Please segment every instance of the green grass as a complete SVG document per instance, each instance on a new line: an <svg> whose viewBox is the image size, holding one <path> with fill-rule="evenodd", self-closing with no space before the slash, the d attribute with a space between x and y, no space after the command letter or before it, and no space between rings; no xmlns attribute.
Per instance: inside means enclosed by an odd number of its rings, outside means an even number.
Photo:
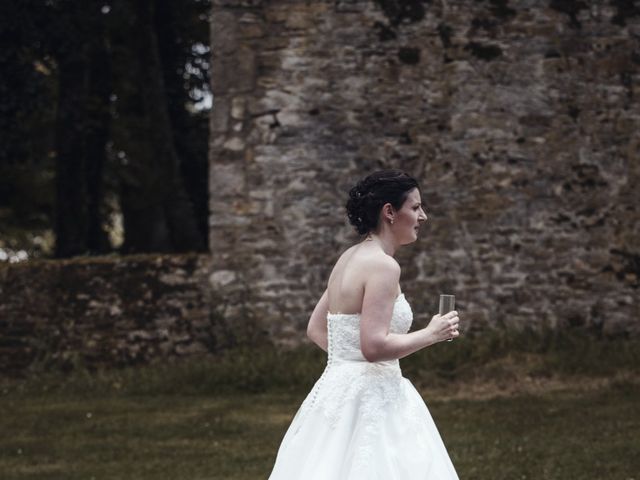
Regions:
<svg viewBox="0 0 640 480"><path fill-rule="evenodd" d="M3 479L174 479L178 480L215 479L241 480L266 479L273 464L279 443L303 396L298 393L202 395L87 395L80 397L66 394L22 395L13 393L1 397L0 471ZM427 391L423 393L461 479L467 479L627 479L636 478L640 468L639 411L640 385L619 383L602 390L577 393L570 391L480 400L441 401L430 399Z"/></svg>
<svg viewBox="0 0 640 480"><path fill-rule="evenodd" d="M23 479L240 480L267 479L284 432L307 392L324 367L324 352L312 347L283 352L269 347L236 349L212 358L190 358L183 361L117 370L88 371L80 366L69 375L35 366L26 380L0 380L0 479ZM637 370L640 352L637 340L598 340L581 333L496 332L433 346L400 361L405 375L419 388L435 420L461 479L581 479L640 480L640 383ZM526 390L532 382L539 387Z"/></svg>
<svg viewBox="0 0 640 480"><path fill-rule="evenodd" d="M56 396L18 401L2 400L2 410L8 414L0 421L4 437L0 441L0 469L4 479L149 479L260 478L273 453L266 445L277 443L283 413L292 407L290 399L279 400L272 397L262 399L249 395L218 398L164 395L132 398L114 396L79 399Z"/></svg>

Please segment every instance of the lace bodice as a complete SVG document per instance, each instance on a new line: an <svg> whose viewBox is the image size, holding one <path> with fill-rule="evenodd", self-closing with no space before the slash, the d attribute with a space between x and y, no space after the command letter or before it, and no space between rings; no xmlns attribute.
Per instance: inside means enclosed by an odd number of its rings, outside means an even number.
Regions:
<svg viewBox="0 0 640 480"><path fill-rule="evenodd" d="M327 317L328 333L328 364L350 361L366 362L361 350L360 341L360 314L329 313ZM413 315L409 304L402 293L395 300L389 331L392 333L407 333L411 326L413 319ZM389 362L377 362L375 363L388 364L397 363L397 360Z"/></svg>

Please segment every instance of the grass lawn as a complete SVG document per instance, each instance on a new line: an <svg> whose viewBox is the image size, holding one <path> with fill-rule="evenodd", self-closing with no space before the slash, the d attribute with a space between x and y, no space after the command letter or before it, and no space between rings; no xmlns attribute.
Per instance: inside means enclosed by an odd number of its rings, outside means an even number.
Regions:
<svg viewBox="0 0 640 480"><path fill-rule="evenodd" d="M3 479L177 479L226 479L233 480L266 479L270 472L280 440L304 395L299 393L241 393L218 395L72 395L55 393L38 395L7 394L1 398L0 470ZM547 393L447 400L430 399L427 390L423 394L438 426L461 479L612 479L627 480L640 478L640 387L637 383L617 382L605 387L585 390L572 388Z"/></svg>
<svg viewBox="0 0 640 480"><path fill-rule="evenodd" d="M52 479L255 480L269 477L278 446L296 410L324 366L323 355L309 348L301 353L235 352L227 358L134 368L118 371L78 372L70 375L35 373L25 380L0 380L0 476L1 480ZM557 348L499 347L468 348L460 341L455 359L448 346L437 346L430 352L401 360L405 376L411 379L421 392L433 416L461 479L640 480L640 382L637 343L607 344L577 341L572 345L560 341Z"/></svg>

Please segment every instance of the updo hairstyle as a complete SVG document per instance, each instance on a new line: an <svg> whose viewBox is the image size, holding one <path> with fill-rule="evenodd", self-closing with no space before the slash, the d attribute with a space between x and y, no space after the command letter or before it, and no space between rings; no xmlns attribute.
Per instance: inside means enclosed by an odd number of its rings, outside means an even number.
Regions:
<svg viewBox="0 0 640 480"><path fill-rule="evenodd" d="M405 172L394 169L376 171L359 181L349 192L349 198L346 204L347 215L350 223L359 234L363 235L376 230L378 225L380 212L384 204L389 203L397 210L401 208L410 191L415 188L419 188L417 181Z"/></svg>

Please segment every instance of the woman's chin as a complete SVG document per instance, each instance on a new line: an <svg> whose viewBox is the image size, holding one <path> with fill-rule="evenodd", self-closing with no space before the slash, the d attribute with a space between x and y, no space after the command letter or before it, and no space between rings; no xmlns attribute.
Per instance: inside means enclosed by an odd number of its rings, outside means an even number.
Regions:
<svg viewBox="0 0 640 480"><path fill-rule="evenodd" d="M407 245L413 243L415 243L418 239L418 234L414 232L412 236L411 237L406 239L406 241L401 244L403 245Z"/></svg>

